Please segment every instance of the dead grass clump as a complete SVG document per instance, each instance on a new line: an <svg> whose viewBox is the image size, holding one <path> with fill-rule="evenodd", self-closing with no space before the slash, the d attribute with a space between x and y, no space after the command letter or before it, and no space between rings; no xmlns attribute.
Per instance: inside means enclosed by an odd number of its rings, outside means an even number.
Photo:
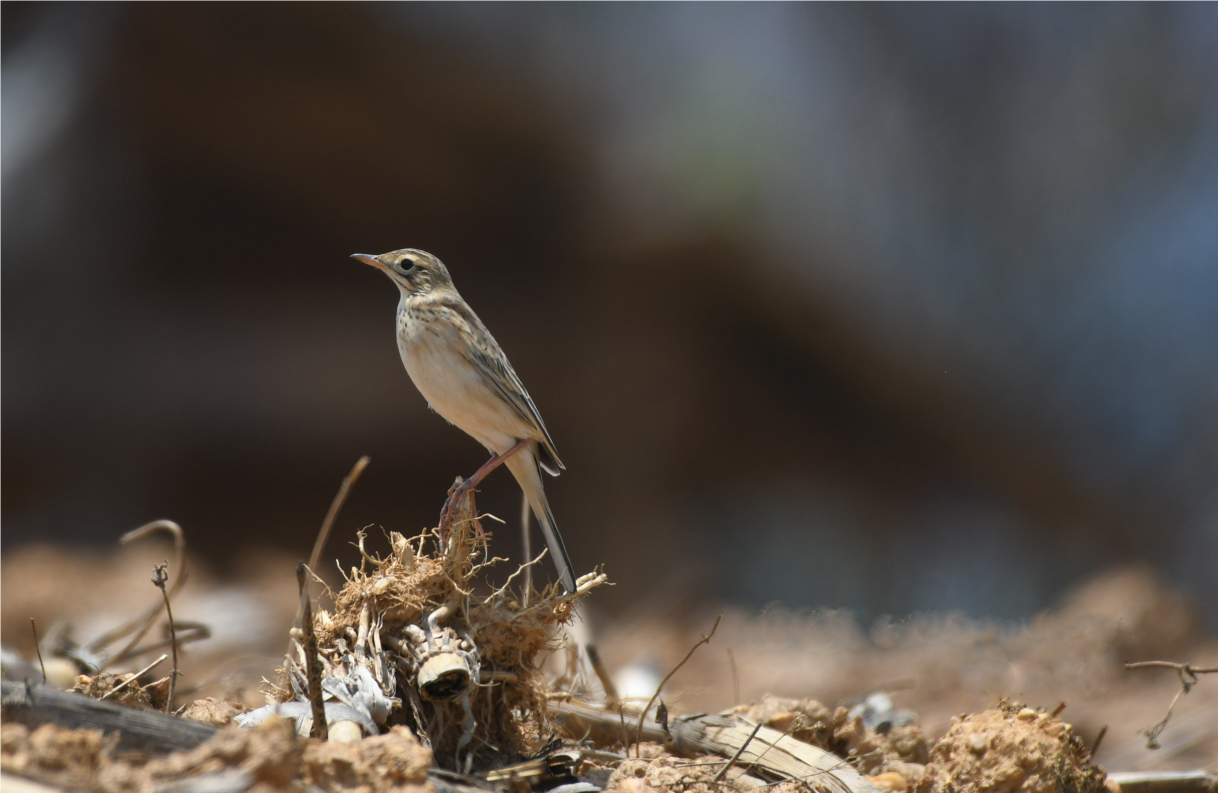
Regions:
<svg viewBox="0 0 1218 793"><path fill-rule="evenodd" d="M997 706L981 713L955 719L950 730L933 748L918 793L945 793L949 791L999 793L1098 793L1104 788L1105 771L1090 763L1090 753L1068 724L1042 710L1035 710L1004 701Z"/></svg>
<svg viewBox="0 0 1218 793"><path fill-rule="evenodd" d="M345 639L347 628L358 629L362 612L366 604L382 618L387 629L395 629L409 623L419 623L423 617L459 595L456 582L449 568L461 565L444 564L444 559L423 553L423 544L432 537L426 534L408 540L396 531L389 534L392 551L387 557L369 555L364 548L366 533L362 530L357 534L362 560L360 568L352 568L346 576L346 583L334 597L334 612L319 611L314 622L319 646L333 646L340 640Z"/></svg>
<svg viewBox="0 0 1218 793"><path fill-rule="evenodd" d="M476 594L485 570L504 559L486 558L485 538L470 494L454 511L453 522L443 538L433 531L408 539L395 532L389 534L391 551L385 558L366 551L364 531L357 534L362 563L347 574L344 586L334 596L333 612L319 611L313 619L319 653L325 660L327 682L336 678L353 687L368 679L383 689L374 693L397 707L371 717L382 726L410 726L432 750L438 765L465 771L498 765L536 752L552 734L540 669L542 654L556 646L556 628L573 618L577 599L606 579L600 574L581 579L577 593L564 593L555 586L539 592L511 588L523 567L487 595ZM294 671L280 679L279 699L302 699L304 678L299 663L288 663ZM356 674L358 665L365 665L372 674Z"/></svg>

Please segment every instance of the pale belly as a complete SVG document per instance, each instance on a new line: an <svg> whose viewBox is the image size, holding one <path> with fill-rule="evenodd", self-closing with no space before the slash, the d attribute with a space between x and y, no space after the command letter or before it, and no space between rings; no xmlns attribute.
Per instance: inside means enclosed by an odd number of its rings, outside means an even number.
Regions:
<svg viewBox="0 0 1218 793"><path fill-rule="evenodd" d="M479 372L461 354L453 352L457 339L445 338L430 327L412 327L403 332L399 327L398 346L404 366L415 385L434 410L451 423L473 437L494 453L499 454L511 448L518 440L532 436L531 426L523 420L515 410L498 395Z"/></svg>

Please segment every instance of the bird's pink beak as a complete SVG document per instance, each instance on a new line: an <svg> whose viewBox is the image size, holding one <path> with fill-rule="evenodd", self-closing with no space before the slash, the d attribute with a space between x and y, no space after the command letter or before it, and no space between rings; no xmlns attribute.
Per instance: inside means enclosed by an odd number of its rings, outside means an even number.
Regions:
<svg viewBox="0 0 1218 793"><path fill-rule="evenodd" d="M384 270L387 266L376 257L378 256L365 254L354 254L350 257L368 265Z"/></svg>

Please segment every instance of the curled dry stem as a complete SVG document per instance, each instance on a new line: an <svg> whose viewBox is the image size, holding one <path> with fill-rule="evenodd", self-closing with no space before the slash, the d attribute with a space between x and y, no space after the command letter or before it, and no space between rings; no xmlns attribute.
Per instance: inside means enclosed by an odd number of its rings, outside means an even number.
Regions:
<svg viewBox="0 0 1218 793"><path fill-rule="evenodd" d="M99 671L103 671L112 665L133 656L133 651L159 616L167 601L176 594L187 578L186 547L184 532L177 522L162 519L150 522L126 533L119 540L120 544L127 544L158 530L170 532L174 539L177 577L166 598L162 599L143 616L138 616L96 638L87 648L90 652L101 653L104 648L134 631L137 631L126 646L116 654L110 656L101 666Z"/></svg>

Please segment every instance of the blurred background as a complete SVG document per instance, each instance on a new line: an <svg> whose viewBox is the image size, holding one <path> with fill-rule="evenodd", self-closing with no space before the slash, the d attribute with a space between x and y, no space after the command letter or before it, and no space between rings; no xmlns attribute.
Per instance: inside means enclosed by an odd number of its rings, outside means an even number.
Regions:
<svg viewBox="0 0 1218 793"><path fill-rule="evenodd" d="M304 558L341 479L362 453L373 459L340 517L330 551L350 561L353 530L372 524L411 535L434 523L448 485L486 460L482 447L429 411L401 366L392 332L397 289L347 255L416 246L437 254L505 349L539 406L569 470L546 486L577 568L603 565L617 587L596 594L596 608L612 614L647 601L847 608L863 620L933 609L1020 619L1053 605L1074 582L1137 561L1198 603L1218 603L1218 47L1218 5L70 4L3 4L3 551L9 557L38 542L109 549L122 532L156 517L181 522L193 549L218 577L248 574L250 558ZM486 481L478 505L508 520L496 530L495 552L518 556L519 491L505 471Z"/></svg>

